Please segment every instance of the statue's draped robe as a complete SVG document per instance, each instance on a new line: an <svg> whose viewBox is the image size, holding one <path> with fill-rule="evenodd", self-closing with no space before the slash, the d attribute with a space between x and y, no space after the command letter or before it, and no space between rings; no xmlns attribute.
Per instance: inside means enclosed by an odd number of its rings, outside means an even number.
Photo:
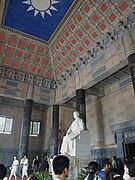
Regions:
<svg viewBox="0 0 135 180"><path fill-rule="evenodd" d="M80 133L84 128L84 125L83 120L78 117L78 118L75 119L72 123L67 132L66 136L63 137L63 140L60 152L63 154L68 154L68 155L72 154L72 152L74 149L74 140Z"/></svg>

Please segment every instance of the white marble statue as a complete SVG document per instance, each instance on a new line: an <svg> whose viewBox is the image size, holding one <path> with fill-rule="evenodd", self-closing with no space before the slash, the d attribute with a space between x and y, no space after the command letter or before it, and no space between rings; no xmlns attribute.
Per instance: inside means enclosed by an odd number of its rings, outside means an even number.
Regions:
<svg viewBox="0 0 135 180"><path fill-rule="evenodd" d="M60 152L63 154L71 155L74 149L74 139L79 135L82 130L84 130L84 123L82 119L80 118L79 117L79 112L75 111L73 114L74 120L68 130L66 134L67 135L63 137L63 141L62 143Z"/></svg>

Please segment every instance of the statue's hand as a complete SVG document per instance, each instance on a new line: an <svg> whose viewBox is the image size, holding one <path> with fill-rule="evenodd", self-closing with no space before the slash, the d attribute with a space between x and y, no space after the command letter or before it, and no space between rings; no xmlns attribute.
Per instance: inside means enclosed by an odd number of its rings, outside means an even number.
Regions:
<svg viewBox="0 0 135 180"><path fill-rule="evenodd" d="M67 132L66 135L69 135L70 133L71 132Z"/></svg>
<svg viewBox="0 0 135 180"><path fill-rule="evenodd" d="M66 134L67 135L71 134L73 132L71 131L73 130L69 129Z"/></svg>

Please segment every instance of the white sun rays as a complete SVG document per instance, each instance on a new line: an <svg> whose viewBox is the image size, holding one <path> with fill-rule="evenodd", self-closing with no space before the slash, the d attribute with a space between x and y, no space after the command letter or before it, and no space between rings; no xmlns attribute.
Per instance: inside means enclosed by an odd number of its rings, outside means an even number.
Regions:
<svg viewBox="0 0 135 180"><path fill-rule="evenodd" d="M59 3L59 1L53 0L27 0L23 2L22 3L30 5L28 9L26 10L29 11L34 10L34 16L36 16L39 12L41 15L43 19L45 15L45 13L46 13L51 16L52 16L51 10L58 11L53 5Z"/></svg>

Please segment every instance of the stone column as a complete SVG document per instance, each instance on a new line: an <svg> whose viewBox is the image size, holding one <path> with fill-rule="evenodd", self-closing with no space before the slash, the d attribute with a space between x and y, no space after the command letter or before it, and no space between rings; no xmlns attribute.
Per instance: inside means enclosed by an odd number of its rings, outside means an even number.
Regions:
<svg viewBox="0 0 135 180"><path fill-rule="evenodd" d="M95 120L95 122L97 130L96 129L97 133L96 131L97 138L96 139L98 147L99 146L103 146L104 144L104 139L105 139L104 135L104 131L103 118L102 106L101 99L99 99L99 100L95 102L95 106L96 110L95 108L97 117Z"/></svg>
<svg viewBox="0 0 135 180"><path fill-rule="evenodd" d="M128 56L129 67L131 75L133 85L134 91L135 93L135 53L132 54Z"/></svg>
<svg viewBox="0 0 135 180"><path fill-rule="evenodd" d="M58 139L59 125L59 105L53 105L53 111L52 126L52 148L51 155L53 156L58 154Z"/></svg>
<svg viewBox="0 0 135 180"><path fill-rule="evenodd" d="M22 123L21 130L20 138L19 149L18 155L19 161L23 156L28 154L28 149L29 139L30 125L31 117L32 109L33 99L32 101L33 97L33 86L31 85L29 85L27 97L26 101L25 99L24 111Z"/></svg>
<svg viewBox="0 0 135 180"><path fill-rule="evenodd" d="M77 90L76 91L76 109L80 114L80 118L82 118L84 122L85 126L86 129L86 113L85 98L85 90L83 89L79 89Z"/></svg>
<svg viewBox="0 0 135 180"><path fill-rule="evenodd" d="M118 151L117 154L118 152L118 157L122 159L123 161L124 155L124 139L123 132L117 132L116 137L117 135L117 141Z"/></svg>

